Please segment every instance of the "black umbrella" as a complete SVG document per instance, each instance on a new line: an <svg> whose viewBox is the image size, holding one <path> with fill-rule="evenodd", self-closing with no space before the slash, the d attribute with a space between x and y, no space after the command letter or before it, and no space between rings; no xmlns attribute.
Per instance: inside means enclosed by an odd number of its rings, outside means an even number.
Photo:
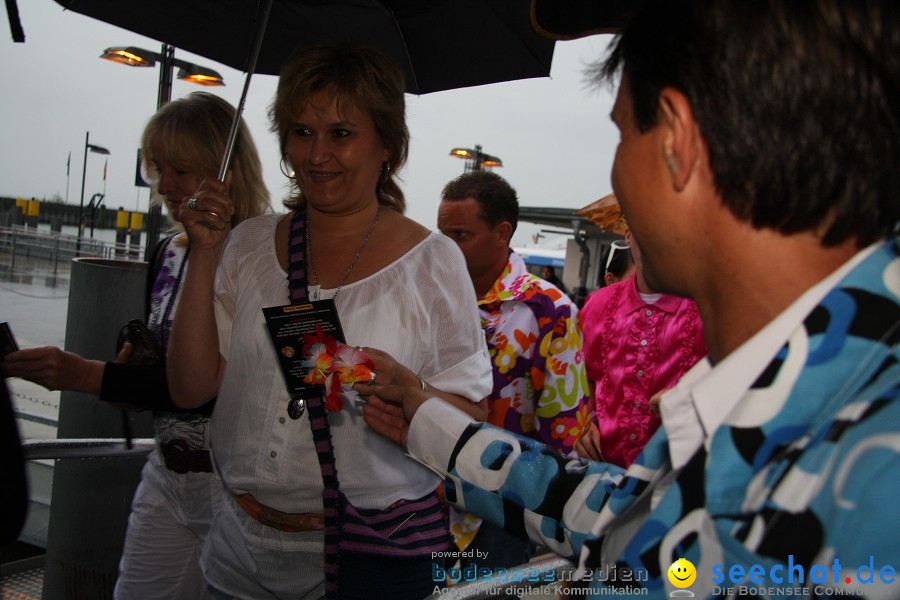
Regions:
<svg viewBox="0 0 900 600"><path fill-rule="evenodd" d="M554 42L539 35L531 26L529 0L274 0L255 70L260 73L276 74L298 45L326 42L346 41L379 47L404 68L408 92L418 94L511 80L549 76ZM141 34L244 71L253 70L249 62L254 25L257 20L258 2L245 0L131 0L127 3L104 0L55 0L61 6L79 13Z"/></svg>
<svg viewBox="0 0 900 600"><path fill-rule="evenodd" d="M351 42L379 47L403 68L408 92L418 94L518 79L549 76L554 42L538 34L532 27L529 0L256 0L131 0L126 3L107 0L55 0L63 7L247 72L244 87L217 179L224 181L252 73L276 74L298 46L327 42ZM148 232L148 253L158 234L154 226ZM151 225L159 219L151 214Z"/></svg>
<svg viewBox="0 0 900 600"><path fill-rule="evenodd" d="M626 20L629 13L639 2L635 0L531 0L531 18L535 29L546 37L558 40L569 40L601 33L617 33Z"/></svg>

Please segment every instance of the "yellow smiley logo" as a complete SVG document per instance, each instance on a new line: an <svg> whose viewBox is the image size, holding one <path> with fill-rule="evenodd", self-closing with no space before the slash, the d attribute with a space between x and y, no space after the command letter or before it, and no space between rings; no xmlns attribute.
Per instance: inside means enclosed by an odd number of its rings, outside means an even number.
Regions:
<svg viewBox="0 0 900 600"><path fill-rule="evenodd" d="M671 584L678 588L684 588L688 587L695 581L697 572L693 564L684 558L680 558L671 565L668 570L668 577Z"/></svg>

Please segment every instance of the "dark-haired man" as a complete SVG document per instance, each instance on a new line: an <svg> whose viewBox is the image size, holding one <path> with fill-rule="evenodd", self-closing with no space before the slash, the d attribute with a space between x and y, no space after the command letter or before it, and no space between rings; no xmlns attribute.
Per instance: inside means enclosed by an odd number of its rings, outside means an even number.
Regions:
<svg viewBox="0 0 900 600"><path fill-rule="evenodd" d="M884 1L802 0L653 0L643 3L615 42L611 57L594 72L601 80L622 73L612 117L621 134L613 169L613 187L644 260L644 275L653 289L693 297L702 315L709 359L696 365L660 403L663 425L626 473L601 463L566 461L530 442L462 420L440 402L406 389L380 390L379 397L402 401L409 429L376 398L367 413L371 426L408 443L409 453L446 474L468 509L504 524L517 521L563 556L578 555L582 574L609 565L630 569L631 583L595 578L590 587L598 598L612 587L638 585L659 598L686 586L695 598L746 593L768 597L856 594L879 598L897 594L900 548L890 531L900 520L900 253L896 236L900 210L900 3ZM675 559L691 561L696 578L684 585L685 565Z"/></svg>

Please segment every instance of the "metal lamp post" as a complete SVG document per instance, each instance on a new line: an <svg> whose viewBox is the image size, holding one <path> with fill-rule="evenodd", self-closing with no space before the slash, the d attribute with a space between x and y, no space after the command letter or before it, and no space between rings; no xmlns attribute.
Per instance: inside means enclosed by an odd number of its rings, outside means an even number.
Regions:
<svg viewBox="0 0 900 600"><path fill-rule="evenodd" d="M112 47L105 49L100 58L136 67L152 67L159 63L160 67L158 90L157 110L171 100L171 91L174 67L179 66L178 79L206 86L225 86L224 79L218 72L174 57L175 47L164 43L159 53L133 46L123 47ZM158 241L162 222L161 207L151 205L148 212L147 233L145 248L145 260L149 260L153 248Z"/></svg>
<svg viewBox="0 0 900 600"><path fill-rule="evenodd" d="M131 501L146 459L142 456L118 461L62 461L54 467L54 474L43 590L43 598L112 598L124 541ZM65 349L92 358L111 361L120 324L144 316L144 285L148 265L137 261L79 258L72 265ZM58 427L59 438L116 438L128 430L142 437L154 435L150 413L123 413L92 395L75 392L63 392ZM174 48L164 45L162 54L136 49L108 49L106 53L127 64L161 65L158 106L164 105L171 97L172 71L176 65L194 80L200 68L174 59ZM160 213L157 207L156 232L147 236L147 252L154 245L159 233ZM107 150L90 144L88 136L85 146L85 160L89 152L109 154ZM221 76L207 69L199 72L206 84ZM103 194L95 194L89 206L94 210L103 200ZM82 194L82 213L79 236L83 234L84 176Z"/></svg>
<svg viewBox="0 0 900 600"><path fill-rule="evenodd" d="M449 155L467 160L464 169L464 173L475 171L483 170L495 167L503 167L502 162L500 158L484 153L481 145L475 145L475 149L463 148L453 148Z"/></svg>
<svg viewBox="0 0 900 600"><path fill-rule="evenodd" d="M83 236L84 221L83 217L84 207L84 198L86 174L86 163L89 152L105 155L110 155L110 151L105 148L95 145L89 143L89 130L86 135L84 154L83 169L80 203L78 231L78 250L80 250L80 241Z"/></svg>

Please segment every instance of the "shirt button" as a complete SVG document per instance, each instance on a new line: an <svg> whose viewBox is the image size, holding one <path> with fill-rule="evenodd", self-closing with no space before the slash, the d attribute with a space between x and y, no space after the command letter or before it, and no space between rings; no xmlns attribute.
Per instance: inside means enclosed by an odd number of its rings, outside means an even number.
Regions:
<svg viewBox="0 0 900 600"><path fill-rule="evenodd" d="M637 401L634 403L635 407L639 407L641 406L641 402L639 401Z"/></svg>
<svg viewBox="0 0 900 600"><path fill-rule="evenodd" d="M277 456L277 452L276 451L272 451L271 450L270 455L271 458L275 458Z"/></svg>
<svg viewBox="0 0 900 600"><path fill-rule="evenodd" d="M641 346L647 346L648 342L645 338L644 340L640 340L642 341L640 342Z"/></svg>
<svg viewBox="0 0 900 600"><path fill-rule="evenodd" d="M280 417L279 420L280 424L284 424L285 423L285 419L284 417Z"/></svg>
<svg viewBox="0 0 900 600"><path fill-rule="evenodd" d="M637 436L635 436L637 435L633 433L629 435L629 439L631 440L635 440Z"/></svg>
<svg viewBox="0 0 900 600"><path fill-rule="evenodd" d="M430 454L426 454L424 457L426 463L430 465L434 465L435 461L434 457Z"/></svg>
<svg viewBox="0 0 900 600"><path fill-rule="evenodd" d="M639 370L637 374L638 374L639 377L644 377L644 372L643 370Z"/></svg>
<svg viewBox="0 0 900 600"><path fill-rule="evenodd" d="M653 313L651 309L650 311L649 309L645 311L645 315L648 316L652 316Z"/></svg>

